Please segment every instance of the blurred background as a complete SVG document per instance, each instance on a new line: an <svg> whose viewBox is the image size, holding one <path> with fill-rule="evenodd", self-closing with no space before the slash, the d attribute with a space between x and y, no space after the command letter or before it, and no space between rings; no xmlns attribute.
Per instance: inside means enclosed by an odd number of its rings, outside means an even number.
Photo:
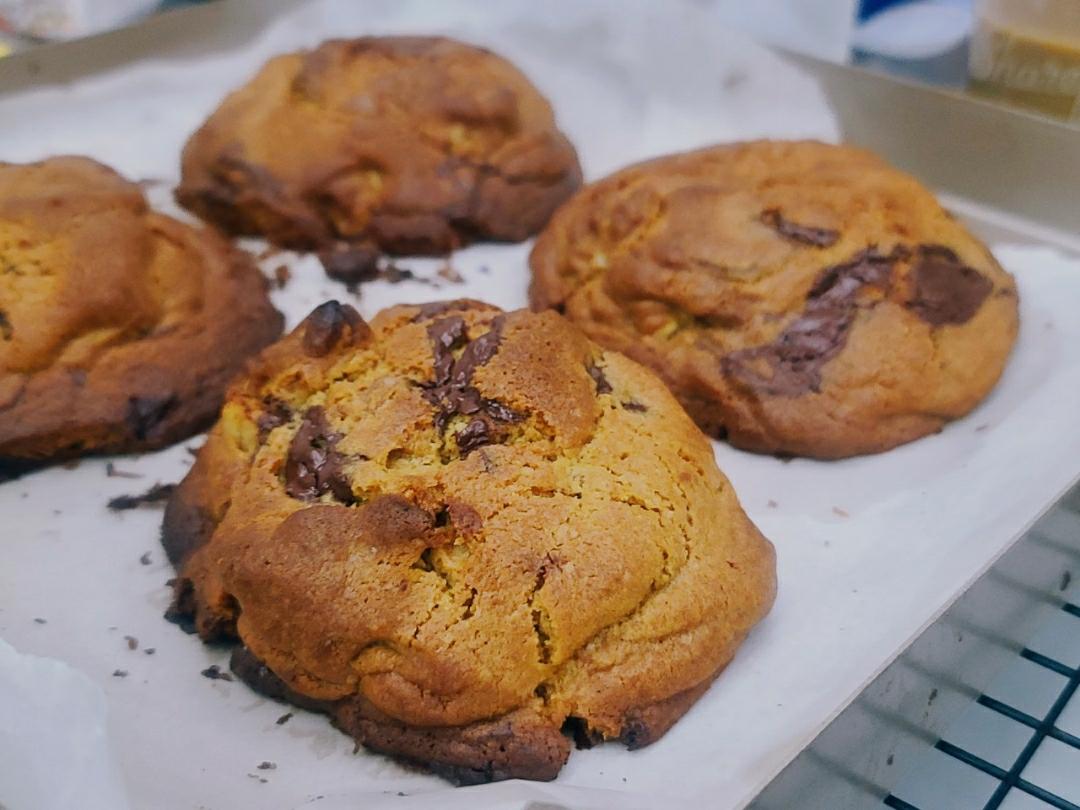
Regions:
<svg viewBox="0 0 1080 810"><path fill-rule="evenodd" d="M748 32L765 43L834 62L854 64L921 82L971 93L1080 125L1080 0L754 0L674 0L694 4L709 10L725 23ZM0 56L48 42L84 37L134 23L145 16L211 0L0 0Z"/></svg>

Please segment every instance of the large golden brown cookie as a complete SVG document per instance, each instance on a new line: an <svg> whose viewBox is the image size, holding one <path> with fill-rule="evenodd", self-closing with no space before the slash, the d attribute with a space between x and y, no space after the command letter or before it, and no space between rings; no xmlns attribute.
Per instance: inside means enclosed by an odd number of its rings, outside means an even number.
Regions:
<svg viewBox="0 0 1080 810"><path fill-rule="evenodd" d="M172 616L191 621L203 639L238 641L232 667L256 689L329 714L339 727L373 749L421 762L460 781L555 777L570 752L572 735L583 744L616 737L634 748L655 740L699 697L773 601L774 551L744 514L728 481L717 469L710 444L654 375L620 355L602 351L555 313L503 312L475 301L386 309L369 326L350 308L331 301L315 310L293 334L267 350L249 376L233 387L219 423L167 507L163 543L179 570Z"/></svg>
<svg viewBox="0 0 1080 810"><path fill-rule="evenodd" d="M524 240L540 229L556 207L581 184L575 149L557 129L550 105L516 68L491 52L443 38L386 37L328 41L312 51L288 54L271 60L247 85L230 95L188 142L183 155L179 202L233 233L262 234L275 243L298 248L326 248L337 242L368 243L388 253L439 254L476 240Z"/></svg>
<svg viewBox="0 0 1080 810"><path fill-rule="evenodd" d="M559 309L595 340L656 369L704 430L749 450L832 458L881 451L933 432L972 409L996 383L1017 334L1018 320L1016 285L983 245L956 222L920 184L863 150L811 142L751 142L669 156L628 168L585 189L560 209L537 242L531 257L533 307Z"/></svg>
<svg viewBox="0 0 1080 810"><path fill-rule="evenodd" d="M93 452L125 452L163 447L206 427L215 419L229 381L248 357L278 337L283 321L267 299L264 280L249 258L210 232L150 211L139 187L88 158L64 157L28 165L0 164L0 465L17 466Z"/></svg>

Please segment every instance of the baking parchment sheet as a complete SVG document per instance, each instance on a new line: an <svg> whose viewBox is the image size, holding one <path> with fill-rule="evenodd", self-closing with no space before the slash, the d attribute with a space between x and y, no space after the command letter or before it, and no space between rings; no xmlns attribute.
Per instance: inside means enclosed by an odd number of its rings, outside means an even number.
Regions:
<svg viewBox="0 0 1080 810"><path fill-rule="evenodd" d="M322 717L291 709L256 696L241 683L207 679L199 672L228 658L162 620L171 572L157 543L160 512L152 509L115 514L105 509L107 499L182 477L200 437L160 453L114 460L117 469L142 478L106 477L105 459L51 469L0 485L0 635L22 652L61 659L82 671L104 693L108 720L101 718L96 693L77 678L38 679L38 699L64 708L70 736L56 736L56 713L42 713L33 744L37 767L0 773L43 796L80 782L83 810L122 810L109 778L110 746L131 807L138 810L475 807L522 808L532 803L579 808L738 807L746 802L925 625L999 554L1080 469L1080 263L1049 250L996 245L997 255L1019 280L1023 321L1020 342L1000 386L981 408L941 433L883 455L834 463L757 457L717 444L717 456L751 516L778 547L780 590L776 607L701 701L658 744L630 753L616 743L574 753L556 783L513 782L461 789L354 747ZM836 138L836 125L814 83L766 51L715 27L700 10L674 3L537 3L333 2L295 3L266 25L235 36L223 30L103 74L0 99L0 160L23 161L63 152L89 154L148 184L152 201L168 211L182 142L227 91L248 78L269 55L334 36L402 31L448 33L490 46L519 63L551 98L592 179L635 159L710 142L761 136ZM508 308L525 305L527 245L470 247L450 260L466 282L454 285L438 277L439 259L400 262L435 283L366 284L359 299L327 279L313 257L282 254L266 260L265 270L288 264L293 278L274 298L291 325L327 297L348 300L368 316L390 303L474 296ZM36 679L23 677L38 661L0 657L0 693ZM99 739L94 775L74 767L71 739Z"/></svg>

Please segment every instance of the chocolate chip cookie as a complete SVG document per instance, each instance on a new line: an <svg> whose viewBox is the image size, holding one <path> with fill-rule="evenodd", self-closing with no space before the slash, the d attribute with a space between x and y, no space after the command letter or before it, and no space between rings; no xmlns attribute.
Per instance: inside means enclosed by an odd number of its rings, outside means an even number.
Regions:
<svg viewBox="0 0 1080 810"><path fill-rule="evenodd" d="M395 254L440 254L477 240L520 241L538 232L555 208L579 186L581 175L574 148L557 128L551 106L518 69L490 51L442 38L409 37L369 37L326 42L314 49L271 59L249 83L229 96L185 145L177 200L197 214L236 234L260 234L283 246L331 251L335 245L360 246L330 263L372 260L374 250Z"/></svg>
<svg viewBox="0 0 1080 810"><path fill-rule="evenodd" d="M710 444L654 374L618 354L601 350L555 313L509 312L470 300L386 309L368 325L347 305L324 303L233 386L217 426L167 507L162 538L179 573L170 618L191 625L205 641L235 641L232 669L258 691L328 714L341 729L372 749L419 762L462 783L511 778L551 779L559 772L572 747L615 738L634 748L655 741L705 691L774 600L774 551L744 514L730 485L716 467Z"/></svg>
<svg viewBox="0 0 1080 810"><path fill-rule="evenodd" d="M280 336L282 320L267 298L264 280L249 258L208 230L195 228L149 210L140 188L104 166L84 157L60 157L29 165L0 164L0 466L11 468L96 452L126 452L160 448L207 427L216 416L229 380L249 357Z"/></svg>
<svg viewBox="0 0 1080 810"><path fill-rule="evenodd" d="M977 406L998 380L1018 332L1018 303L1015 283L984 246L947 212L924 186L864 150L812 142L749 142L669 156L625 169L581 191L556 214L533 249L531 299L534 308L556 307L601 345L623 352L659 372L703 430L748 450L831 458L882 451L936 431Z"/></svg>

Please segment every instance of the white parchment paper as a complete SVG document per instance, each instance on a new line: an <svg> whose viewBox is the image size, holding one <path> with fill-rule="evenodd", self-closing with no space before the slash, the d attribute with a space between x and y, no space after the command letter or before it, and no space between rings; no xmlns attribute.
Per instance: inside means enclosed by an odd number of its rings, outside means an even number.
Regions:
<svg viewBox="0 0 1080 810"><path fill-rule="evenodd" d="M1080 469L1080 265L1051 251L1001 245L997 255L1019 279L1024 321L1019 345L1000 387L975 413L940 434L880 456L829 464L756 457L717 444L717 457L754 520L778 547L780 592L776 607L710 691L659 743L637 752L610 745L574 753L557 782L541 785L513 782L461 790L354 747L322 718L299 711L279 725L289 708L260 698L241 684L200 678L201 670L228 657L162 621L171 573L157 544L159 511L107 512L107 498L181 478L199 438L160 453L113 461L141 479L106 477L104 459L47 470L0 486L0 634L21 650L69 661L104 691L118 766L132 807L177 810L466 807L525 808L739 807L751 798L889 659L995 558ZM763 136L836 138L835 123L814 83L751 42L712 27L707 16L680 4L337 2L297 4L258 29L169 46L156 57L71 83L0 99L0 159L22 161L62 152L87 153L134 177L165 181L149 189L155 203L168 210L181 144L227 90L248 78L269 55L334 36L397 31L449 33L491 46L518 62L551 98L592 179L635 159L714 141ZM290 265L294 279L274 297L291 325L327 297L351 300L367 316L392 303L474 295L511 309L525 305L527 245L470 247L451 261L466 283L367 285L359 301L327 279L315 259L284 254L264 263ZM63 782L67 747L42 744L40 768L21 772L28 779L41 772ZM433 279L441 261L416 259L401 264Z"/></svg>

